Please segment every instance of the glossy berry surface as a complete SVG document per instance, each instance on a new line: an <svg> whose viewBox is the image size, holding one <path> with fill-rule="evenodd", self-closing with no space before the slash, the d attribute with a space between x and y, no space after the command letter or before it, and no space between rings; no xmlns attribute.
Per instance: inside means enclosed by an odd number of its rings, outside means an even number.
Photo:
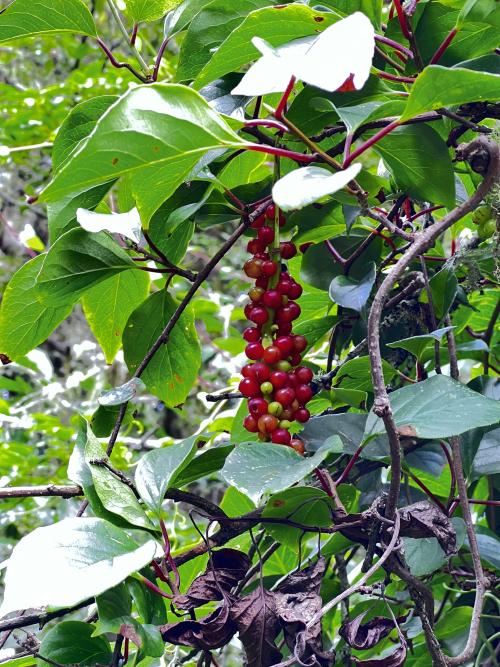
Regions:
<svg viewBox="0 0 500 667"><path fill-rule="evenodd" d="M260 385L255 379L251 378L245 378L240 381L239 386L239 390L244 396L248 398L255 397L260 395Z"/></svg>

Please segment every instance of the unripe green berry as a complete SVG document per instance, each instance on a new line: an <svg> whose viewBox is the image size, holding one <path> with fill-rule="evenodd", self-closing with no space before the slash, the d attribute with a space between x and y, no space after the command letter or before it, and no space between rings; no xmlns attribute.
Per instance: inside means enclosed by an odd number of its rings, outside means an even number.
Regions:
<svg viewBox="0 0 500 667"><path fill-rule="evenodd" d="M291 370L292 366L289 361L284 360L282 360L275 364L275 368L281 371L287 372Z"/></svg>
<svg viewBox="0 0 500 667"><path fill-rule="evenodd" d="M288 430L291 426L291 422L287 420L281 420L279 424L279 428Z"/></svg>
<svg viewBox="0 0 500 667"><path fill-rule="evenodd" d="M263 394L270 394L274 391L273 385L269 382L265 382L261 384L260 389Z"/></svg>
<svg viewBox="0 0 500 667"><path fill-rule="evenodd" d="M268 410L269 413L278 417L282 414L283 410L283 406L278 402L276 401L272 401L274 402L269 403Z"/></svg>

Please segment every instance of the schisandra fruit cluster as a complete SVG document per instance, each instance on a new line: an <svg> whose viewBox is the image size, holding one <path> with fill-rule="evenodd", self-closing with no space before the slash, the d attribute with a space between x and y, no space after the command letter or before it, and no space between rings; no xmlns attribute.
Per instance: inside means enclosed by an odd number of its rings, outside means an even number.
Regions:
<svg viewBox="0 0 500 667"><path fill-rule="evenodd" d="M302 295L302 288L290 275L282 262L296 256L297 250L292 242L278 242L279 229L285 222L281 212L277 213L272 204L251 226L257 230L257 236L248 242L247 249L253 256L244 265L245 274L256 281L249 293L250 302L245 306L245 316L254 324L243 331L243 336L246 342L245 354L251 362L242 368L243 378L239 385L239 390L248 400L249 415L244 420L245 429L253 433L258 433L261 440L290 446L303 455L304 445L300 439L291 437L290 429L293 422L305 423L310 419L310 413L306 406L313 394L311 387L313 373L309 368L300 365L307 341L303 335L293 335L292 322L300 316L301 308L295 301Z"/></svg>

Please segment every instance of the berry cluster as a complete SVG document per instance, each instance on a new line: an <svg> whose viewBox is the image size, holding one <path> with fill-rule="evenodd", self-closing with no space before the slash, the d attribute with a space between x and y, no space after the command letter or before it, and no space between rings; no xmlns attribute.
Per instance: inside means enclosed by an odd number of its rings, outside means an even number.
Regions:
<svg viewBox="0 0 500 667"><path fill-rule="evenodd" d="M290 446L300 453L304 453L304 445L300 439L292 437L289 431L293 421L304 423L309 420L310 414L306 406L313 394L310 384L313 377L312 370L301 365L301 354L307 346L306 337L292 334L292 322L299 317L301 310L296 301L302 294L302 287L290 276L282 262L296 256L297 250L292 242L279 242L279 228L286 223L282 215L272 204L251 226L257 230L257 236L248 242L247 250L254 256L243 265L246 275L255 280L255 285L249 292L250 301L245 307L245 316L255 325L245 329L243 336L247 344L245 351L247 358L253 362L243 367L239 390L248 400L249 415L244 419L244 426L248 431L259 434L261 440Z"/></svg>

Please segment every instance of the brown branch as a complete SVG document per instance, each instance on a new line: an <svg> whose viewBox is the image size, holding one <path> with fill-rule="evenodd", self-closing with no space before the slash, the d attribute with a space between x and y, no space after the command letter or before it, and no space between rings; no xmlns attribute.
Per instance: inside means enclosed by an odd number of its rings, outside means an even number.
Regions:
<svg viewBox="0 0 500 667"><path fill-rule="evenodd" d="M393 267L382 283L373 300L368 321L368 345L374 389L374 412L383 419L390 443L392 475L386 513L390 519L395 516L401 481L401 456L399 435L393 419L389 398L385 385L380 346L380 322L384 305L392 288L413 260L432 247L438 237L452 225L478 206L499 177L500 149L498 145L480 136L461 150L461 159L471 161L472 159L486 166L484 180L473 195L443 218L414 237L414 242Z"/></svg>
<svg viewBox="0 0 500 667"><path fill-rule="evenodd" d="M41 627L51 620L62 617L68 614L86 607L94 603L94 598L90 598L70 608L63 609L52 612L42 612L29 614L25 614L9 619L0 622L0 632L17 629L37 624Z"/></svg>

